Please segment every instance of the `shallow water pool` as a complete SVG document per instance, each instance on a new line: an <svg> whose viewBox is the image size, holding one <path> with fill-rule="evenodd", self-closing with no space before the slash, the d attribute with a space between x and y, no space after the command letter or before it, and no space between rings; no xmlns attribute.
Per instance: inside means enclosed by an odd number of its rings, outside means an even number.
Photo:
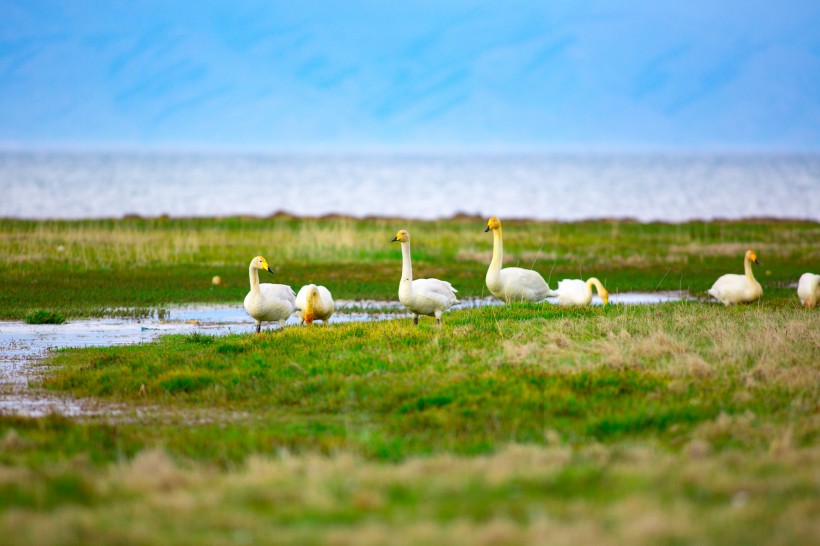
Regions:
<svg viewBox="0 0 820 546"><path fill-rule="evenodd" d="M135 319L112 318L72 320L60 325L32 325L19 321L0 321L0 414L39 416L55 413L70 416L118 414L119 408L92 400L76 400L36 388L38 377L48 369L37 364L49 350L68 347L108 346L145 343L167 334L188 334L196 332L212 335L222 335L238 333L252 333L255 329L254 321L249 318L241 305L191 305L169 307L158 317ZM412 317L397 301L340 301L330 323L363 322ZM610 295L610 304L657 304L691 298L686 292L659 292L655 293L614 293ZM503 304L493 297L466 299L453 310ZM299 325L299 319L292 315L285 325ZM595 295L592 305L602 305L601 300ZM265 323L263 329L274 329L278 327Z"/></svg>

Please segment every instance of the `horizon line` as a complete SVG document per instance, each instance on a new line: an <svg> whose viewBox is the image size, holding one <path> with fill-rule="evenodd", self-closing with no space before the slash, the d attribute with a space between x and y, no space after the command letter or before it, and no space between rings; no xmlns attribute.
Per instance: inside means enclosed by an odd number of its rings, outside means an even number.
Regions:
<svg viewBox="0 0 820 546"><path fill-rule="evenodd" d="M108 154L166 154L170 155L189 154L235 155L346 156L394 156L495 155L617 155L665 154L670 155L741 155L760 154L769 155L820 154L820 146L800 146L722 145L694 146L641 145L512 145L454 146L380 145L338 146L311 145L307 146L277 146L271 145L251 146L185 144L126 144L96 143L68 144L62 143L25 143L0 141L0 153Z"/></svg>

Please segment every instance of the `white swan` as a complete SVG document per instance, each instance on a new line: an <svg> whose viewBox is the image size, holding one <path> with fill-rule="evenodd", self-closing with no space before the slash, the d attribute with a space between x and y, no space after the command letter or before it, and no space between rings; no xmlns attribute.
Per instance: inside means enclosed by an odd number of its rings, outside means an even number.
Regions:
<svg viewBox="0 0 820 546"><path fill-rule="evenodd" d="M313 320L322 320L326 324L336 308L331 293L326 287L313 284L309 284L302 287L296 295L296 309L295 314L301 319L302 323L312 324Z"/></svg>
<svg viewBox="0 0 820 546"><path fill-rule="evenodd" d="M244 299L244 307L247 312L256 322L256 332L260 333L262 321L269 321L278 322L281 326L295 310L295 294L290 286L279 284L259 283L258 270L263 269L273 274L267 262L262 256L257 256L250 262L249 273L251 290Z"/></svg>
<svg viewBox="0 0 820 546"><path fill-rule="evenodd" d="M435 316L440 327L442 313L459 302L455 296L456 289L448 282L435 279L419 279L413 280L410 247L410 237L407 231L401 230L390 242L401 242L402 254L402 275L399 287L399 300L406 308L414 314L414 323L418 324L418 315Z"/></svg>
<svg viewBox="0 0 820 546"><path fill-rule="evenodd" d="M586 306L592 301L592 286L595 286L599 296L602 300L605 306L608 304L609 293L598 279L593 277L585 281L578 279L566 279L558 282L557 288L555 292L558 298L557 303L560 305Z"/></svg>
<svg viewBox="0 0 820 546"><path fill-rule="evenodd" d="M541 275L536 271L516 267L502 268L503 256L502 230L500 220L494 216L489 219L485 232L492 230L494 239L492 260L486 275L486 284L491 294L498 299L506 302L517 301L539 302L548 297L557 295L548 285Z"/></svg>
<svg viewBox="0 0 820 546"><path fill-rule="evenodd" d="M798 284L797 293L802 306L803 305L807 308L814 308L820 298L820 275L809 273L804 273L800 278Z"/></svg>
<svg viewBox="0 0 820 546"><path fill-rule="evenodd" d="M763 293L762 286L755 280L752 270L752 263L759 264L756 254L752 250L748 250L745 254L744 259L744 275L732 274L726 274L720 277L707 292L726 306L739 303L748 303L756 301L760 299Z"/></svg>

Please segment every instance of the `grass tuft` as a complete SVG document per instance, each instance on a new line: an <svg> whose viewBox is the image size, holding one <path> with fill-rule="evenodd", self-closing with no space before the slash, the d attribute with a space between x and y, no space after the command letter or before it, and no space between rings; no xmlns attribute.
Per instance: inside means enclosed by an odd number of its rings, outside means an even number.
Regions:
<svg viewBox="0 0 820 546"><path fill-rule="evenodd" d="M28 313L25 317L25 322L29 324L62 324L65 322L65 318L61 313L53 311L43 310L36 310Z"/></svg>

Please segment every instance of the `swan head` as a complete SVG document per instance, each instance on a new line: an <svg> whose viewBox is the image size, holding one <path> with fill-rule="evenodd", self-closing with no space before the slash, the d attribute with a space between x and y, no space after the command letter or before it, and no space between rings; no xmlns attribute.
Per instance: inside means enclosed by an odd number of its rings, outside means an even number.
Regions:
<svg viewBox="0 0 820 546"><path fill-rule="evenodd" d="M487 226L485 229L485 233L491 230L500 229L501 227L501 221L497 218L499 217L492 216L488 221Z"/></svg>
<svg viewBox="0 0 820 546"><path fill-rule="evenodd" d="M599 291L598 295L602 300L605 306L609 304L609 292L606 290L601 290L603 291Z"/></svg>
<svg viewBox="0 0 820 546"><path fill-rule="evenodd" d="M751 250L747 250L746 254L745 255L745 259L748 260L753 263L759 265L760 263L755 252Z"/></svg>
<svg viewBox="0 0 820 546"><path fill-rule="evenodd" d="M251 267L256 269L265 270L271 273L273 273L269 265L264 257L260 256L256 256L251 263Z"/></svg>
<svg viewBox="0 0 820 546"><path fill-rule="evenodd" d="M400 242L402 243L409 242L410 239L409 234L406 230L400 230L397 234L391 241L392 242Z"/></svg>

